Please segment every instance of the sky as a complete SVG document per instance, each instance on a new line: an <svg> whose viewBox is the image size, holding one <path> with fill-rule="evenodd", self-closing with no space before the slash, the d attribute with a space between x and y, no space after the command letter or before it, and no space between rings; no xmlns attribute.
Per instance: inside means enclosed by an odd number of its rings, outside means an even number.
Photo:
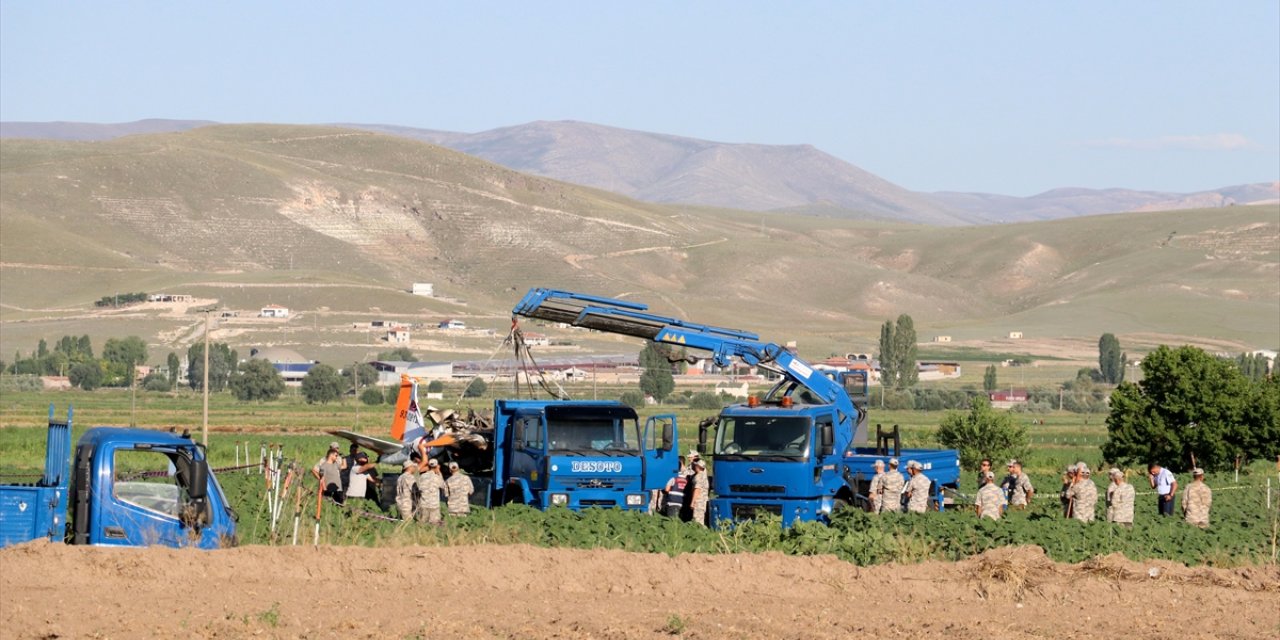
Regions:
<svg viewBox="0 0 1280 640"><path fill-rule="evenodd" d="M358 122L471 132L541 120L570 120L726 142L811 145L913 191L974 191L1027 196L1057 187L1124 188L1185 192L1280 179L1280 2L1265 0L1218 2L665 2L75 2L0 0L0 121L122 122L150 118L289 123Z"/></svg>

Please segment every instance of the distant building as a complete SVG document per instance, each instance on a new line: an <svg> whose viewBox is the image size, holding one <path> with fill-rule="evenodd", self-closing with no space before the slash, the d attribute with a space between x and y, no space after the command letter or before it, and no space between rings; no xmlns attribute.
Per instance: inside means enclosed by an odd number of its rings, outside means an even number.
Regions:
<svg viewBox="0 0 1280 640"><path fill-rule="evenodd" d="M1009 339L1023 339L1023 332L1019 331L1011 331L1007 334Z"/></svg>
<svg viewBox="0 0 1280 640"><path fill-rule="evenodd" d="M1004 391L995 391L989 392L989 398L993 407L1007 409L1020 404L1025 404L1028 400L1028 395L1026 389L1012 389Z"/></svg>
<svg viewBox="0 0 1280 640"><path fill-rule="evenodd" d="M194 301L194 296L186 294L148 294L148 302L177 303L189 303Z"/></svg>
<svg viewBox="0 0 1280 640"><path fill-rule="evenodd" d="M948 335L940 335L933 338L933 342L938 343L948 343L952 342L952 337Z"/></svg>
<svg viewBox="0 0 1280 640"><path fill-rule="evenodd" d="M260 349L255 348L250 351L250 359L261 359L270 362L284 380L286 386L301 386L302 381L308 373L317 363L304 357L295 351L280 347L267 347Z"/></svg>
<svg viewBox="0 0 1280 640"><path fill-rule="evenodd" d="M290 310L288 308L281 306L272 304L262 308L258 317L269 318L288 318L290 314Z"/></svg>
<svg viewBox="0 0 1280 640"><path fill-rule="evenodd" d="M524 335L524 341L529 346L549 346L551 342L550 338L548 336L538 333L526 332Z"/></svg>
<svg viewBox="0 0 1280 640"><path fill-rule="evenodd" d="M466 325L464 321L453 319L450 319L440 322L437 328L449 330L457 330L466 329Z"/></svg>
<svg viewBox="0 0 1280 640"><path fill-rule="evenodd" d="M433 297L433 283L413 283L412 286L411 291L413 295L428 297Z"/></svg>
<svg viewBox="0 0 1280 640"><path fill-rule="evenodd" d="M400 326L396 326L388 329L386 336L386 341L389 343L406 343L410 342L410 332L407 327Z"/></svg>
<svg viewBox="0 0 1280 640"><path fill-rule="evenodd" d="M369 363L378 373L377 385L399 385L401 375L408 375L416 378L430 380L450 380L454 374L453 364L449 362L419 362L397 361L374 361Z"/></svg>
<svg viewBox="0 0 1280 640"><path fill-rule="evenodd" d="M962 370L960 363L956 362L932 362L922 361L917 363L918 374L920 380L933 380L951 378L957 378L961 376Z"/></svg>

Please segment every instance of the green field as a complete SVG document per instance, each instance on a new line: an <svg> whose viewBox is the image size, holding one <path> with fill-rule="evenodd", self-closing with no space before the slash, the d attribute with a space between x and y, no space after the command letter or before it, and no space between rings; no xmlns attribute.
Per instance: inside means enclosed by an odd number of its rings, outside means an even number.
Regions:
<svg viewBox="0 0 1280 640"><path fill-rule="evenodd" d="M1012 514L1000 523L980 522L964 506L977 484L973 473L965 473L955 506L944 513L874 517L852 512L840 515L832 526L802 525L783 532L775 520L751 523L720 533L657 517L605 511L576 514L557 510L544 513L517 506L478 510L469 517L438 529L390 521L371 503L353 500L351 509L326 505L319 526L322 543L368 545L518 543L672 553L692 552L777 551L793 554L833 554L858 564L962 558L1005 544L1036 544L1057 560L1075 562L1117 551L1133 559L1162 558L1193 564L1228 566L1275 563L1277 537L1280 533L1280 481L1270 463L1260 461L1243 470L1238 481L1230 474L1212 474L1208 481L1215 491L1212 527L1205 532L1176 520L1156 518L1140 470L1129 470L1140 492L1135 527L1130 531L1098 522L1087 525L1061 519L1056 494L1061 466L1082 459L1098 470L1104 467L1099 448L1106 435L1101 416L1054 413L1034 416L1045 423L1031 426L1032 450L1025 464L1039 492L1031 510ZM43 428L50 401L62 416L68 402L75 403L75 437L92 425L126 425L199 430L200 398L195 394L140 394L135 414L127 391L6 393L0 399L0 473L7 475L37 473L43 460ZM281 445L286 460L310 467L332 439L323 429L354 427L384 437L392 408L361 406L358 422L355 404L311 406L294 397L260 405L237 403L225 394L213 394L209 456L214 467L228 467L240 461L237 449L247 443L255 460L263 446ZM244 544L290 544L296 503L301 502L299 540L307 545L314 534L314 484L307 477L302 494L289 494L279 530L272 536L261 474L227 470L218 476L240 515L239 533ZM944 412L872 411L871 422L903 427L906 446L933 447L931 436ZM696 422L710 412L675 407L683 428L681 450L694 446ZM1269 476L1275 490L1269 512L1264 491ZM647 409L642 415L672 410L666 407ZM473 401L477 409L490 403L486 398Z"/></svg>

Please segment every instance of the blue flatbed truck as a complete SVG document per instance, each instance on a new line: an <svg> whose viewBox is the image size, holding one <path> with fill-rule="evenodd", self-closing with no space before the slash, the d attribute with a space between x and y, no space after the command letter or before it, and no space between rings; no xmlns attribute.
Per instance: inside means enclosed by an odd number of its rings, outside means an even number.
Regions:
<svg viewBox="0 0 1280 640"><path fill-rule="evenodd" d="M0 484L0 547L38 539L101 546L162 546L214 548L236 544L236 517L207 462L204 449L190 438L171 433L139 429L97 427L87 430L71 450L72 412L69 408L66 422L56 422L50 406L44 473L35 484Z"/></svg>
<svg viewBox="0 0 1280 640"><path fill-rule="evenodd" d="M494 463L488 491L491 504L520 503L544 510L558 505L574 510L596 507L638 511L648 509L651 490L661 489L676 472L678 464L676 420L672 415L654 416L641 423L633 407L614 401L496 400L494 420Z"/></svg>
<svg viewBox="0 0 1280 640"><path fill-rule="evenodd" d="M867 379L861 371L829 375L814 368L780 345L760 341L755 333L701 324L648 313L645 304L560 290L539 288L531 289L512 311L514 315L647 339L662 344L709 351L717 366L728 367L735 359L779 374L779 382L762 397L725 407L714 422L715 435L709 518L713 525L751 518L761 513L779 514L785 527L797 521L829 520L833 512L864 502L875 459L887 460L896 453L905 469L906 460L920 461L931 481L931 498L937 509L945 508L944 489L959 487L959 459L956 450L888 449L880 437L869 447L866 415ZM706 451L707 430L699 430L699 448Z"/></svg>

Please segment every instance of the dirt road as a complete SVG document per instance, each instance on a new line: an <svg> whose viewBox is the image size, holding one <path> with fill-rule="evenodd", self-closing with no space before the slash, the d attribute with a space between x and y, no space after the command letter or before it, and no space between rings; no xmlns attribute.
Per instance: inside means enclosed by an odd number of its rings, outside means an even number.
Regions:
<svg viewBox="0 0 1280 640"><path fill-rule="evenodd" d="M0 638L229 638L252 637L311 638L886 638L1267 638L1280 637L1280 569L1191 569L1168 562L1137 563L1113 557L1073 566L1051 563L1038 548L1000 549L963 562L859 568L831 557L790 557L779 555L656 555L514 546L367 548L345 547L249 547L213 552L162 549L122 550L71 547L38 543L0 551Z"/></svg>

